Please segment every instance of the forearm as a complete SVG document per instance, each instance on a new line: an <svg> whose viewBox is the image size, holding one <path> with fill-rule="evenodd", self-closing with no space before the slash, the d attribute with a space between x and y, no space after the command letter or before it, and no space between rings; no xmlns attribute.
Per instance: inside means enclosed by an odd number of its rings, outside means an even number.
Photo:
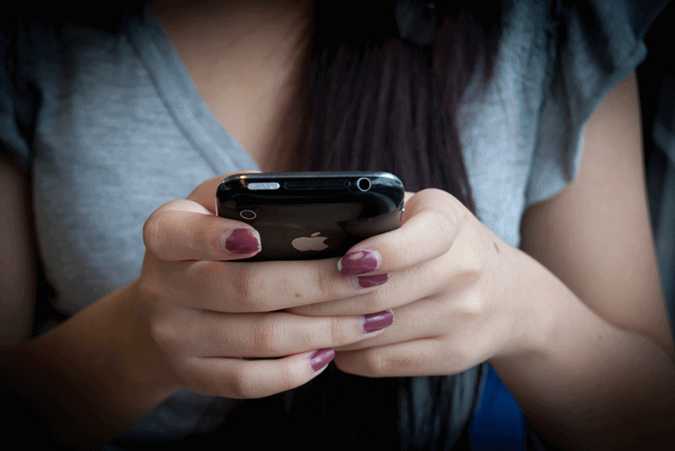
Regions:
<svg viewBox="0 0 675 451"><path fill-rule="evenodd" d="M93 304L44 336L25 342L19 346L2 354L2 372L6 384L28 402L35 414L42 417L57 440L72 446L82 447L103 442L124 430L168 396L174 388L158 357L142 334L139 322L143 320L128 297L129 290L117 290Z"/></svg>
<svg viewBox="0 0 675 451"><path fill-rule="evenodd" d="M510 295L529 300L533 314L521 324L533 352L502 357L491 361L521 405L529 420L550 443L564 449L659 449L659 445L672 441L675 428L675 366L671 356L651 340L641 335L615 327L591 311L551 273L524 254L517 252L513 266L521 271L520 278L528 281L526 286L518 285Z"/></svg>

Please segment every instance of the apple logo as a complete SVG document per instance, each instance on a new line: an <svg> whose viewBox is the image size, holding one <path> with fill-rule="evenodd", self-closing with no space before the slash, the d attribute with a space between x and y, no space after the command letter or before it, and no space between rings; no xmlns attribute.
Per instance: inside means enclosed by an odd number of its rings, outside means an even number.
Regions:
<svg viewBox="0 0 675 451"><path fill-rule="evenodd" d="M324 250L328 248L328 245L324 242L329 238L322 236L320 236L320 232L314 232L308 237L299 237L292 240L291 243L292 247L301 252L306 251L320 251Z"/></svg>

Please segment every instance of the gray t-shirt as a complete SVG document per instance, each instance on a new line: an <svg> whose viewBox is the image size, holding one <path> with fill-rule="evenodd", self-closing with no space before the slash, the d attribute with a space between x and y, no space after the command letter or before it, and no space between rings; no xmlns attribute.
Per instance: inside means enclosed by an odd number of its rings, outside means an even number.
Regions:
<svg viewBox="0 0 675 451"><path fill-rule="evenodd" d="M57 30L35 24L13 35L16 58L12 71L0 70L0 150L13 153L19 162L32 170L33 198L38 246L50 292L46 301L65 318L138 276L143 258L142 225L153 210L171 199L184 197L205 179L231 171L257 168L250 155L218 122L199 95L177 53L156 18L147 11L127 19L120 33L70 25ZM549 1L516 1L508 17L493 79L481 97L468 96L462 109L461 132L464 156L479 218L510 245L519 246L519 224L526 206L557 194L577 174L583 125L604 94L634 69L645 55L641 35L657 2L642 2L639 15L621 2L576 2L586 11L583 20L576 10L562 17L554 16ZM126 437L151 441L176 438L212 428L223 419L223 400L181 390L143 419ZM468 419L477 373L469 371L454 406L457 431ZM7 51L7 36L3 36L0 47L3 54Z"/></svg>

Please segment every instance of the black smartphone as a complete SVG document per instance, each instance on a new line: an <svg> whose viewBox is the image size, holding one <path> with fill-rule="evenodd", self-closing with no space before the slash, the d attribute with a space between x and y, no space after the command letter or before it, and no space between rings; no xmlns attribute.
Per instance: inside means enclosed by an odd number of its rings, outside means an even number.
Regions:
<svg viewBox="0 0 675 451"><path fill-rule="evenodd" d="M225 178L217 188L216 207L218 216L247 222L260 232L262 248L261 252L248 260L296 260L326 258L341 256L353 245L364 239L399 227L404 206L405 189L401 180L391 173L364 171L332 172L321 171L317 172L278 172L233 174Z"/></svg>

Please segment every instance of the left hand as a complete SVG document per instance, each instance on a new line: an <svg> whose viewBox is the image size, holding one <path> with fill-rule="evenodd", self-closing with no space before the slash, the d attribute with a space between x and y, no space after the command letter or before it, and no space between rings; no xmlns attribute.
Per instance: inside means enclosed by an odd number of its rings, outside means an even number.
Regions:
<svg viewBox="0 0 675 451"><path fill-rule="evenodd" d="M376 290L344 299L292 308L290 312L310 316L351 315L393 310L394 323L381 334L354 344L338 347L335 362L338 368L346 372L370 377L440 375L454 374L494 357L525 351L529 345L523 319L530 317L533 310L514 296L509 296L510 286L519 282L515 256L518 251L504 243L455 198L446 192L438 189L426 189L415 194L411 194L399 229L369 238L355 245L340 261L341 272L346 276L368 283L368 276L382 277L386 273L389 280Z"/></svg>

